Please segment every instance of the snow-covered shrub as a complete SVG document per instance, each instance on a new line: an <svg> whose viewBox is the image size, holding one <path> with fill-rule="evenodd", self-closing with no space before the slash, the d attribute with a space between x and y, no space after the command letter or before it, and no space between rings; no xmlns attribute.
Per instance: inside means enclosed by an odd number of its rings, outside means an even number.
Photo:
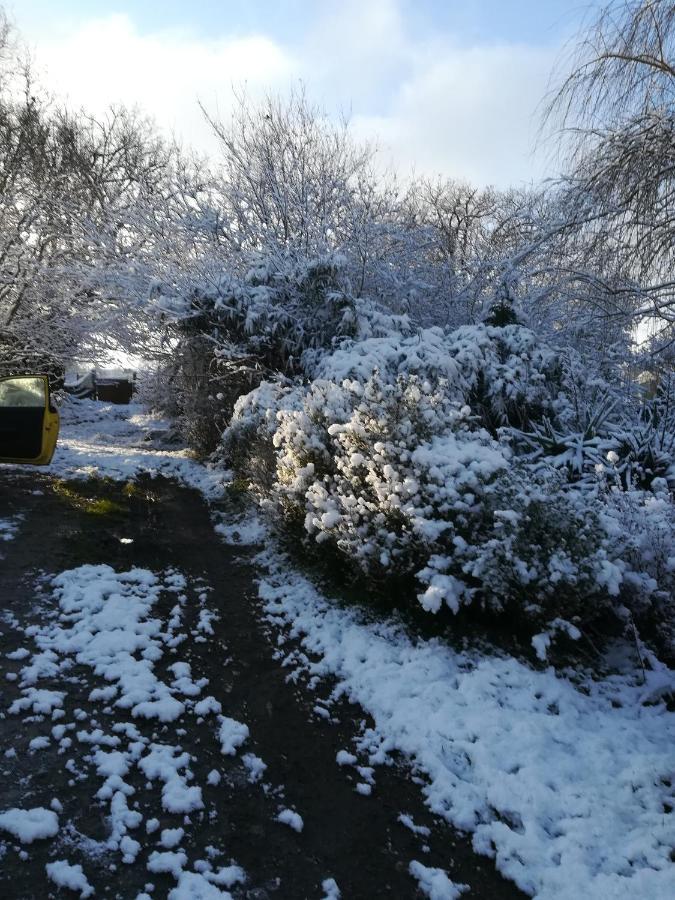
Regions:
<svg viewBox="0 0 675 900"><path fill-rule="evenodd" d="M370 576L412 575L423 566L431 550L452 535L469 531L480 508L483 492L498 471L507 467L507 457L484 430L468 431L463 422L470 411L449 398L446 381L431 382L414 375L400 376L391 383L375 373L368 381L346 380L339 386L323 380L312 384L301 409L281 412L274 442L278 449L276 496L285 513L303 522L305 531L318 543L329 541Z"/></svg>
<svg viewBox="0 0 675 900"><path fill-rule="evenodd" d="M558 376L548 387L554 396L548 410L539 420L532 419L526 429L515 429L513 433L514 445L518 453L545 470L552 466L571 482L597 482L598 471L605 468L608 454L616 447L616 433L622 419L624 398L601 376L589 370L577 353L570 350L560 354Z"/></svg>
<svg viewBox="0 0 675 900"><path fill-rule="evenodd" d="M246 481L255 492L265 495L271 491L276 477L276 459L273 438L277 425L277 411L282 407L289 411L295 403L300 402L289 380L281 378L275 381L263 381L253 390L246 394L242 394L235 403L231 421L223 434L218 453L240 478Z"/></svg>
<svg viewBox="0 0 675 900"><path fill-rule="evenodd" d="M416 373L426 378L443 378L447 383L448 394L463 405L469 405L476 420L494 435L499 427L509 426L522 427L554 412L553 402L560 384L560 367L557 353L540 342L531 330L518 324L501 327L479 325L462 327L448 333L439 327L417 331L391 331L385 335L357 341L345 341L318 365L315 376L337 382L350 378L366 379L376 370L385 380Z"/></svg>
<svg viewBox="0 0 675 900"><path fill-rule="evenodd" d="M208 455L220 442L222 433L231 414L231 405L239 395L247 393L257 383L244 368L227 374L224 378L217 368L213 353L213 344L206 333L200 332L198 327L189 327L185 322L181 326L181 336L173 350L168 361L158 372L153 385L147 388L147 398L152 405L174 421L180 434L190 447L202 455Z"/></svg>
<svg viewBox="0 0 675 900"><path fill-rule="evenodd" d="M217 289L201 293L197 302L213 330L216 357L219 367L248 364L269 375L315 375L320 362L331 350L355 341L411 332L407 317L393 315L372 302L352 295L345 273L345 260L336 254L316 259L264 257L256 260L244 279L224 281Z"/></svg>
<svg viewBox="0 0 675 900"><path fill-rule="evenodd" d="M217 447L238 398L254 389L266 376L273 377L278 373L297 374L302 370L302 353L330 344L335 335L351 333L355 319L351 299L337 288L338 259L308 261L257 259L244 278L225 277L215 286L195 288L187 303L187 310L175 323L176 345L168 373L173 389L173 399L178 408L174 414L184 436L192 446L205 453Z"/></svg>
<svg viewBox="0 0 675 900"><path fill-rule="evenodd" d="M560 377L549 383L551 401L545 414L539 418L531 416L528 428L511 430L512 443L517 454L543 470L553 467L573 483L579 483L592 488L605 481L624 490L649 489L655 479L665 479L671 490L675 489L675 382L668 376L663 378L654 398L646 399L635 384L618 385L609 383L600 375L590 373L578 354L568 351L560 356Z"/></svg>
<svg viewBox="0 0 675 900"><path fill-rule="evenodd" d="M603 507L603 521L610 542L616 548L625 566L621 592L621 598L626 610L632 614L640 629L658 642L671 656L675 656L675 507L666 480L653 480L651 491L611 491Z"/></svg>
<svg viewBox="0 0 675 900"><path fill-rule="evenodd" d="M610 397L598 398L597 404L585 410L585 421L574 427L567 427L557 418L544 418L539 422L533 422L528 432L515 432L514 439L519 448L536 468L539 464L545 469L552 467L565 476L569 482L588 481L595 482L600 471L604 471L608 461L612 461L615 454L616 439L614 430L607 419L614 405Z"/></svg>
<svg viewBox="0 0 675 900"><path fill-rule="evenodd" d="M616 458L614 465L624 487L628 490L634 488L651 489L656 480L664 481L671 491L675 490L675 376L670 375L662 379L653 398L645 401L638 410L636 421L624 423L623 427L617 430L614 451Z"/></svg>
<svg viewBox="0 0 675 900"><path fill-rule="evenodd" d="M255 260L245 279L225 281L216 291L205 291L198 297L199 306L207 312L216 331L215 335L220 345L215 355L225 362L229 357L229 345L235 345L239 354L243 351L266 371L296 374L302 370L302 356L307 351L330 347L334 340L353 334L356 320L353 298L344 290L340 277L343 260L337 255L312 260L282 259L267 256Z"/></svg>
<svg viewBox="0 0 675 900"><path fill-rule="evenodd" d="M616 600L622 580L623 566L607 549L607 535L600 518L601 508L596 498L569 489L565 479L553 470L537 474L531 466L514 464L508 446L493 439L471 413L470 407L454 399L447 379L424 380L418 375L397 375L392 382L377 373L366 381L346 379L339 385L321 379L310 386L300 407L278 410L274 443L277 449L275 498L287 517L301 525L311 541L333 546L370 578L416 577L422 589L418 600L427 611L436 612L444 605L455 611L473 601L496 613L507 613L511 621L539 630L559 618L581 625L598 618Z"/></svg>
<svg viewBox="0 0 675 900"><path fill-rule="evenodd" d="M672 505L666 480L653 482L666 492L621 500L623 483L617 470L618 422L626 419L626 406L610 395L602 378L591 386L571 387L564 360L520 325L463 327L455 331L396 329L390 321L380 334L342 341L332 352L317 359L313 379L306 385L300 379L265 382L238 402L223 441L228 459L312 545L334 549L346 563L380 584L403 579L427 612L475 605L539 636L538 653L559 633L575 636L589 624L632 611L639 624L656 622L673 592ZM621 525L624 515L634 528Z"/></svg>
<svg viewBox="0 0 675 900"><path fill-rule="evenodd" d="M602 507L595 497L571 488L556 471L534 472L531 466L520 464L513 466L496 484L486 499L483 517L484 532L456 553L455 564L461 559L461 571L479 587L484 606L499 612L506 611L522 622L544 627L559 617L578 625L595 620L615 603L621 587L624 566L612 551L600 515Z"/></svg>
<svg viewBox="0 0 675 900"><path fill-rule="evenodd" d="M342 269L344 262L337 254L313 260L291 257L258 257L244 278L224 277L219 285L194 289L186 312L176 324L177 344L171 369L175 392L178 396L183 433L193 444L214 449L239 397L254 389L265 379L311 377L320 361L331 348L351 337L359 338L388 334L394 329L409 328L406 318L389 314L371 302L355 298L348 292Z"/></svg>
<svg viewBox="0 0 675 900"><path fill-rule="evenodd" d="M511 324L503 327L489 326L469 326L458 329L450 335L448 351L463 374L468 390L465 398L474 415L478 414L484 427L495 433L497 428L507 426L522 428L551 414L554 398L560 383L561 371L558 353L539 340L533 331L521 325Z"/></svg>

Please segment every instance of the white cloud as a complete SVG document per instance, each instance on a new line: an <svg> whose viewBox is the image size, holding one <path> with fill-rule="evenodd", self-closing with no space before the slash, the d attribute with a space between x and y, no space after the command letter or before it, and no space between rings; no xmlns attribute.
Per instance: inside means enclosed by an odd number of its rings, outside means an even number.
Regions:
<svg viewBox="0 0 675 900"><path fill-rule="evenodd" d="M489 183L505 186L542 177L543 160L533 154L538 122L538 106L545 92L554 55L549 51L513 46L463 49L449 45L427 61L419 61L411 77L399 85L388 112L377 116L358 115L353 122L356 133L363 136L379 134L382 151L401 167L432 175L440 174L479 183Z"/></svg>
<svg viewBox="0 0 675 900"><path fill-rule="evenodd" d="M216 145L198 107L198 101L226 116L232 102L232 87L245 85L253 97L275 85L289 83L296 74L297 64L289 53L264 35L254 35L241 38L205 40L176 30L141 35L127 15L114 15L85 22L68 34L34 42L38 66L44 70L46 84L52 92L92 111L101 111L111 104L120 103L138 107L151 115L161 127L173 131L198 149L208 151Z"/></svg>
<svg viewBox="0 0 675 900"><path fill-rule="evenodd" d="M81 22L78 26L55 35L32 38L38 62L46 72L49 89L97 112L116 101L139 106L163 126L205 152L216 146L197 106L197 99L226 119L232 104L232 87L245 85L250 96L286 90L301 78L310 96L335 112L351 108L355 134L378 142L395 167L407 174L410 170L502 185L527 180L540 174L529 153L533 142L535 109L544 92L554 52L527 46L460 46L449 36L413 33L396 0L345 0L338 12L328 10L311 21L291 48L264 34L208 39L177 30L141 34L127 15L115 15Z"/></svg>
<svg viewBox="0 0 675 900"><path fill-rule="evenodd" d="M307 82L333 102L350 103L359 108L386 103L393 89L410 71L415 59L415 42L406 32L406 22L397 3L392 0L344 0L341 4L325 12L312 25L302 41L302 62Z"/></svg>

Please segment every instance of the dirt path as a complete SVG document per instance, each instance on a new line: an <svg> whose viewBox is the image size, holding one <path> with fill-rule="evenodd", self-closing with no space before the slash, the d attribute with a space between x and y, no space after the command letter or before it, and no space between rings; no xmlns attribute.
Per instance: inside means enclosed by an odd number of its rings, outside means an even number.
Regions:
<svg viewBox="0 0 675 900"><path fill-rule="evenodd" d="M2 600L0 631L0 768L3 784L1 808L61 807L57 837L25 845L0 832L0 897L39 898L75 895L46 879L45 864L56 859L80 865L98 897L167 897L177 884L173 874L146 870L153 853L165 851L157 842L163 829L184 829L180 846L194 871L214 871L234 861L246 871L246 880L228 887L235 898L317 898L331 895L325 879L335 879L343 898L423 897L408 870L411 859L445 869L454 881L470 885L469 898L513 898L523 896L497 874L489 860L472 854L470 841L430 814L414 781L403 767L381 767L371 796L356 793L354 769L336 765L337 752L349 748L365 713L344 702L333 708L329 722L314 711L316 699L287 679L288 671L274 657L274 636L258 612L253 572L239 551L222 544L214 533L207 506L199 494L166 479L146 479L130 490L122 483L97 480L63 483L40 475L3 475L0 481L0 514L17 522L15 539L0 543ZM170 666L178 660L191 666L191 680L209 679L200 696L213 695L225 716L247 725L250 736L239 752L224 756L216 739L214 716L182 716L168 722L140 718L91 698L91 690L106 687L106 680L77 662L39 681L39 687L64 693L62 712L54 721L45 713L10 715L7 710L22 694L22 660L7 657L19 648L34 649L25 628L42 628L55 617L55 601L45 575L102 562L123 573L137 566L158 573L176 569L185 577L180 630L187 637L156 661L157 675L170 681ZM103 783L93 755L109 747L104 738L132 727L146 748L158 741L190 754L191 783L202 789L203 807L187 814L167 812L159 800L159 785L135 768L125 777L129 809L141 814L144 823L127 834L141 844L133 862L124 863L111 840L110 798L97 796ZM166 625L175 615L176 593L163 591L153 613ZM282 808L298 811L304 823L301 833L275 819ZM258 782L242 758L245 750L267 765ZM397 819L402 811L428 832L414 832ZM28 749L31 741L48 735L47 746ZM158 830L148 833L146 822L159 819ZM179 897L207 897L207 893L184 893ZM75 738L82 726L90 737Z"/></svg>

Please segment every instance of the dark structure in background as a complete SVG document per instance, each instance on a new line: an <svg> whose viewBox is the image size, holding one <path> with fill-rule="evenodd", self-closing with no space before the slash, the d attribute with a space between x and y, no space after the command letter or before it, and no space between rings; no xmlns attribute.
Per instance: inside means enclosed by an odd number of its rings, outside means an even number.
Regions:
<svg viewBox="0 0 675 900"><path fill-rule="evenodd" d="M65 387L66 392L80 399L92 399L119 404L126 404L130 402L135 391L136 373L132 371L91 370L84 376L76 376L76 381L66 382Z"/></svg>
<svg viewBox="0 0 675 900"><path fill-rule="evenodd" d="M120 378L96 377L95 381L96 387L96 399L109 402L121 404L128 404L132 399L134 388L134 377Z"/></svg>

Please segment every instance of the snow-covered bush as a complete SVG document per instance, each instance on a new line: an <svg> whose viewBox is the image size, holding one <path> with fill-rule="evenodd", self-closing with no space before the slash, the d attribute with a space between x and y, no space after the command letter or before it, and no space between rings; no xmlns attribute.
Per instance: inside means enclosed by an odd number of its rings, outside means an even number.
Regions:
<svg viewBox="0 0 675 900"><path fill-rule="evenodd" d="M513 435L514 445L518 452L536 466L540 465L544 469L553 467L570 482L597 481L598 469L606 466L607 454L616 447L616 433L622 418L624 398L604 378L585 363L576 352L568 350L559 354L559 369L555 384L548 384L553 396L551 406L540 419L531 421L525 429L515 429Z"/></svg>
<svg viewBox="0 0 675 900"><path fill-rule="evenodd" d="M345 343L318 365L320 376L304 390L269 399L262 415L259 391L238 405L230 430L272 434L277 457L273 494L278 505L314 542L331 544L369 577L416 576L422 587L420 601L425 610L436 611L444 604L455 610L479 596L491 610L517 609L540 625L560 615L578 616L576 596L605 590L608 578L598 519L565 499L560 478L554 475L534 486L530 468L513 469L511 449L491 434L515 419L529 422L551 406L551 393L558 371L554 352L539 345L530 330L512 325L503 328L479 326L446 333L439 329ZM563 589L576 599L565 604Z"/></svg>
<svg viewBox="0 0 675 900"><path fill-rule="evenodd" d="M281 378L275 381L263 381L257 388L241 396L235 403L229 427L224 431L218 453L235 472L239 478L245 480L256 493L266 496L272 490L276 477L276 459L273 438L277 425L277 411L282 407L289 411L295 402L300 402L297 391L293 392L291 382Z"/></svg>
<svg viewBox="0 0 675 900"><path fill-rule="evenodd" d="M645 401L638 410L637 422L628 423L617 431L614 452L617 458L614 465L624 487L628 490L634 488L651 489L657 480L663 481L671 491L675 489L675 376L669 374L661 380L654 397Z"/></svg>
<svg viewBox="0 0 675 900"><path fill-rule="evenodd" d="M223 441L229 460L305 538L307 545L333 549L362 575L380 584L403 579L426 611L477 606L528 632L543 633L547 644L558 632L577 637L581 630L610 616L626 621L627 614L656 635L659 617L672 620L666 599L673 594L673 506L666 480L652 482L663 492L625 495L615 447L626 432L627 406L621 397L613 398L602 378L582 387L569 373L569 363L520 325L464 327L451 332L391 328L381 334L347 339L317 361L308 385L297 379L265 382L238 402ZM540 636L538 653L546 652Z"/></svg>
<svg viewBox="0 0 675 900"><path fill-rule="evenodd" d="M276 500L287 516L301 524L313 542L332 545L371 578L416 577L422 588L418 598L424 609L435 613L444 605L455 611L472 601L530 627L540 628L561 617L579 625L597 618L618 596L623 567L609 554L598 503L580 492L570 492L563 478L552 469L546 478L527 465L514 465L509 447L496 441L476 422L468 406L450 398L448 381L422 381L418 375L399 376L386 382L378 372L363 384L354 378L338 385L322 380L311 385L300 408L278 411L274 443L277 448Z"/></svg>
<svg viewBox="0 0 675 900"><path fill-rule="evenodd" d="M317 480L320 472L335 469L336 436L328 433L330 426L346 423L354 414L354 428L366 429L375 444L382 438L397 444L406 440L408 453L429 438L454 430L461 419L463 429L476 434L484 430L481 441L496 437L498 429L514 422L522 425L552 409L552 385L556 385L557 362L555 352L539 344L531 330L513 324L503 328L483 326L467 327L449 333L437 327L415 332L406 318L386 314L375 305L355 299L352 306L356 336L342 339L331 353L304 354L304 374L314 379L306 388L298 381L292 392L289 381L262 382L260 388L238 402L224 440L229 453L237 457L237 444L244 446L252 434L275 436L279 457L279 483L285 485L287 505L291 504L287 487L297 477L288 473L313 465L310 480Z"/></svg>
<svg viewBox="0 0 675 900"><path fill-rule="evenodd" d="M63 360L46 348L33 343L22 337L18 337L7 330L0 330L0 376L40 373L38 374L48 374L52 390L59 390L63 386L65 371Z"/></svg>
<svg viewBox="0 0 675 900"><path fill-rule="evenodd" d="M483 518L484 531L470 543L457 549L454 560L466 577L479 586L482 602L487 607L498 612L506 611L523 623L546 627L559 616L579 626L595 620L615 603L620 591L624 566L612 550L600 517L601 507L596 498L571 488L555 470L535 473L531 466L520 464L514 465L496 484L486 499Z"/></svg>
<svg viewBox="0 0 675 900"><path fill-rule="evenodd" d="M468 532L480 508L482 495L497 471L507 467L507 457L484 430L469 431L463 423L470 411L448 398L448 385L443 379L434 383L411 374L388 381L376 373L367 382L344 380L340 386L323 380L312 384L300 409L280 412L274 443L278 449L275 494L286 513L303 522L305 531L319 543L329 541L371 576L412 575L422 566L432 548L450 533Z"/></svg>
<svg viewBox="0 0 675 900"><path fill-rule="evenodd" d="M188 310L176 323L176 348L168 371L180 408L177 416L185 436L200 449L214 449L239 397L254 389L262 380L311 376L328 351L346 339L388 334L393 330L409 328L405 317L391 315L373 303L353 297L348 291L343 272L344 260L336 254L312 260L290 256L254 258L252 266L244 278L225 278L216 286L195 289L188 303Z"/></svg>
<svg viewBox="0 0 675 900"><path fill-rule="evenodd" d="M499 427L510 426L522 428L554 412L553 401L560 385L560 367L557 353L538 340L532 330L519 325L499 326L465 326L450 332L437 327L414 332L400 331L356 342L345 341L317 367L316 376L338 382L350 378L366 379L376 370L385 380L416 373L424 378L443 378L447 383L447 394L462 405L469 405L476 421L495 435Z"/></svg>
<svg viewBox="0 0 675 900"><path fill-rule="evenodd" d="M622 583L621 600L642 631L657 642L671 658L675 657L675 507L666 480L653 480L651 491L611 491L603 507L603 521L609 540L616 549L625 567Z"/></svg>
<svg viewBox="0 0 675 900"><path fill-rule="evenodd" d="M302 368L302 357L305 352L328 347L336 340L353 334L356 319L353 300L340 283L340 274L343 261L338 255L310 260L266 257L253 259L253 264L243 281L235 280L223 284L213 293L205 292L198 299L199 307L206 312L215 328L216 357L225 363L230 357L228 343L253 359L256 365L269 372L298 373Z"/></svg>

